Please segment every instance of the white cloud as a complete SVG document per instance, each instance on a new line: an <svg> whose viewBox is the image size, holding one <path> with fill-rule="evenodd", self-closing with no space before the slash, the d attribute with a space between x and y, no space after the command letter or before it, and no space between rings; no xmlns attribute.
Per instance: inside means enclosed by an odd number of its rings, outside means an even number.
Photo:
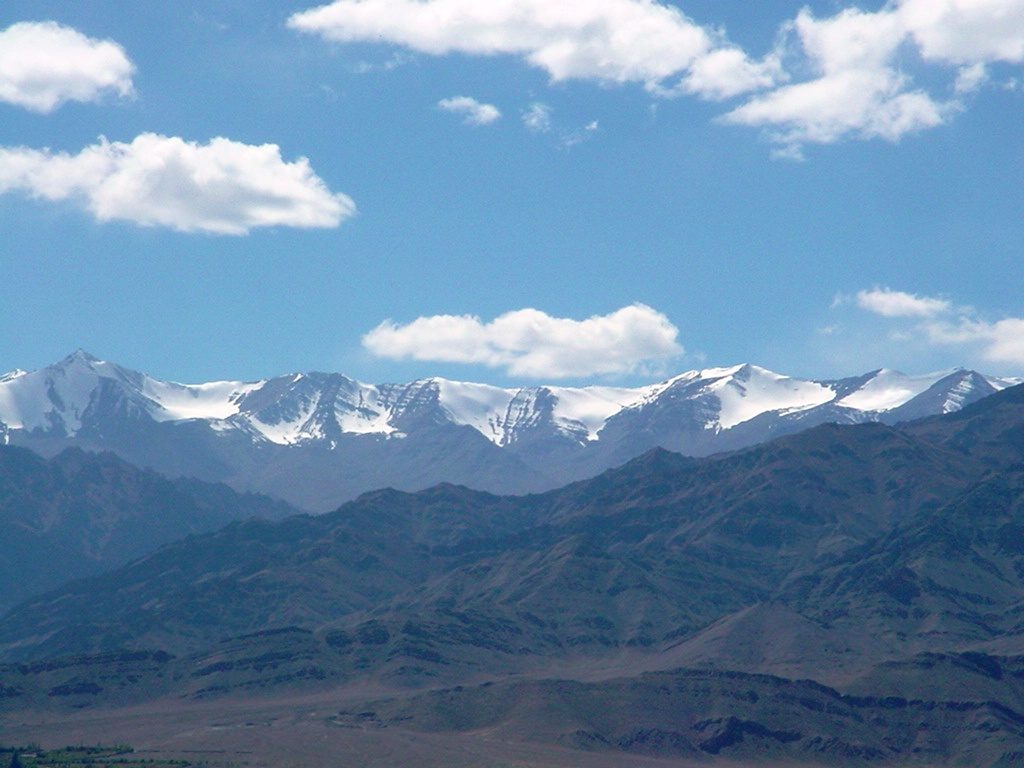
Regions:
<svg viewBox="0 0 1024 768"><path fill-rule="evenodd" d="M539 378L564 378L627 373L655 368L659 364L684 352L678 341L678 329L662 314L645 305L634 304L607 315L580 320L553 317L537 309L523 309L507 313L485 324L479 317L445 315L421 317L404 326L387 321L363 336L363 346L377 356L393 359L475 364L504 369L511 375Z"/></svg>
<svg viewBox="0 0 1024 768"><path fill-rule="evenodd" d="M726 47L714 51L696 60L682 83L682 90L710 99L724 100L740 94L768 88L785 79L779 59L774 54L761 61L753 61L740 48Z"/></svg>
<svg viewBox="0 0 1024 768"><path fill-rule="evenodd" d="M22 192L39 199L54 201L70 200L80 204L99 221L123 220L144 226L164 226L180 231L241 235L256 227L334 227L355 213L355 203L345 195L332 193L321 179L315 175L305 157L292 162L283 162L278 145L253 146L218 137L203 145L178 138L146 133L128 143L101 141L74 155L26 148L0 148L0 192Z"/></svg>
<svg viewBox="0 0 1024 768"><path fill-rule="evenodd" d="M978 348L983 359L995 363L1024 365L1024 318L1004 318L993 322L981 318L975 310L966 306L958 306L947 300L885 289L870 290L857 293L857 305L863 309L893 320L914 320L913 325L896 328L889 336L895 340L907 342L922 341L934 346L960 346Z"/></svg>
<svg viewBox="0 0 1024 768"><path fill-rule="evenodd" d="M962 67L958 74L954 84L954 89L956 93L962 95L975 92L981 88L988 80L988 69L986 64L980 62Z"/></svg>
<svg viewBox="0 0 1024 768"><path fill-rule="evenodd" d="M956 64L970 64L980 62L1003 62L1018 63L1024 60L1024 2L1020 0L902 0L898 5L900 14L907 29L917 44L923 57L928 60Z"/></svg>
<svg viewBox="0 0 1024 768"><path fill-rule="evenodd" d="M989 324L985 324L982 330L982 341L986 344L985 355L989 360L1020 365L1024 365L1024 318L1008 318Z"/></svg>
<svg viewBox="0 0 1024 768"><path fill-rule="evenodd" d="M438 107L443 110L457 114L462 115L466 124L474 126L481 126L491 124L500 119L502 115L499 109L492 104L482 103L471 97L463 96L458 96L444 99L438 102Z"/></svg>
<svg viewBox="0 0 1024 768"><path fill-rule="evenodd" d="M985 359L992 362L1024 365L1024 318L1007 318L994 322L987 322L973 318L961 318L956 321L948 321L927 323L922 328L932 344L980 346Z"/></svg>
<svg viewBox="0 0 1024 768"><path fill-rule="evenodd" d="M289 27L339 42L383 42L427 54L512 55L546 71L555 82L575 78L611 83L640 83L658 97L689 95L723 101L747 94L747 100L721 117L724 123L760 128L773 145L773 156L801 160L805 145L876 139L897 142L903 137L948 123L964 108L963 97L983 84L991 64L1024 62L1024 0L888 0L876 11L862 11L853 4L820 19L806 8L781 25L778 48L759 60L730 42L721 30L697 24L666 0L391 0L340 0L291 16ZM927 70L923 83L943 79L949 87L917 84L914 77Z"/></svg>
<svg viewBox="0 0 1024 768"><path fill-rule="evenodd" d="M550 131L552 126L552 108L545 104L538 102L534 102L522 113L522 123L531 131L537 133L546 133Z"/></svg>
<svg viewBox="0 0 1024 768"><path fill-rule="evenodd" d="M134 67L122 47L113 41L92 39L71 28L48 21L17 23L0 32L0 102L5 102L41 113L49 113L68 101L90 102L98 100L104 93L111 92L127 97L133 93L132 78Z"/></svg>
<svg viewBox="0 0 1024 768"><path fill-rule="evenodd" d="M786 29L798 45L790 47L788 58L812 72L812 78L786 84L756 97L725 115L724 122L765 128L778 156L802 158L801 146L808 143L827 144L850 138L898 140L906 135L946 123L964 106L958 100L942 100L915 86L903 66L902 55L910 50L924 63L951 69L954 94L961 96L979 88L986 80L988 63L1024 61L1024 0L892 0L876 13L849 8L827 18L817 19L805 8Z"/></svg>
<svg viewBox="0 0 1024 768"><path fill-rule="evenodd" d="M336 42L386 42L427 54L514 55L547 72L553 80L586 79L612 83L641 83L652 89L680 89L715 99L771 83L774 65L749 61L742 51L724 42L719 32L701 27L672 5L654 0L573 0L569 3L544 0L340 0L293 15L287 23L292 29L315 34Z"/></svg>
<svg viewBox="0 0 1024 768"><path fill-rule="evenodd" d="M870 13L850 8L829 19L815 19L807 9L800 12L792 26L808 65L818 75L813 79L785 85L749 101L724 116L725 122L768 128L771 140L791 155L799 156L799 147L806 143L829 144L845 138L881 138L894 141L909 133L936 126L944 122L951 106L937 102L923 90L911 90L909 78L896 68L894 58L906 35L900 16L894 10Z"/></svg>
<svg viewBox="0 0 1024 768"><path fill-rule="evenodd" d="M931 317L948 312L953 308L949 301L935 298L918 296L914 294L883 288L876 288L871 290L858 292L856 299L859 307L885 317Z"/></svg>

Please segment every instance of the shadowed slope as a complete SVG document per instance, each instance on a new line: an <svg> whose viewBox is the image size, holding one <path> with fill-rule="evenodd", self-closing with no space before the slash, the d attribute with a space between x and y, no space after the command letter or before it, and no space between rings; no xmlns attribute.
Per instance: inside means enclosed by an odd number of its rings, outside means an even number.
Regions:
<svg viewBox="0 0 1024 768"><path fill-rule="evenodd" d="M226 486L183 479L169 480L150 471L139 470L112 455L88 453L72 448L47 461L24 449L0 445L0 538L4 543L5 554L0 560L0 612L29 596L50 590L69 580L99 573L150 553L162 545L191 534L210 532L236 519L252 517L279 519L296 512L286 504L252 494L239 494Z"/></svg>

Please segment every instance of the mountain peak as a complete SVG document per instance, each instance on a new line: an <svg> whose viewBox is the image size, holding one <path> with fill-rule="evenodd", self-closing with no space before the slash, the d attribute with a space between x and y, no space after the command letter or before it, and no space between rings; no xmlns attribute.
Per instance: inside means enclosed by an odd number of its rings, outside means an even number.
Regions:
<svg viewBox="0 0 1024 768"><path fill-rule="evenodd" d="M746 369L750 368L749 364L744 363L726 367L714 367L702 369L697 372L700 379L715 379L726 378L736 376Z"/></svg>
<svg viewBox="0 0 1024 768"><path fill-rule="evenodd" d="M897 422L956 411L1016 382L965 372L907 376L885 369L853 379L826 381L789 376L749 363L686 372L649 386L505 387L433 377L406 383L366 384L336 373L298 372L265 380L178 384L119 367L80 348L58 363L27 374L0 376L0 442L52 450L53 446L74 445L115 451L125 458L171 474L232 481L247 489L273 492L309 509L325 510L370 488L393 485L410 489L448 480L491 491L527 492L592 475L660 446L692 457L733 450L825 423Z"/></svg>
<svg viewBox="0 0 1024 768"><path fill-rule="evenodd" d="M74 363L97 364L105 362L82 348L79 348L61 360L61 364Z"/></svg>
<svg viewBox="0 0 1024 768"><path fill-rule="evenodd" d="M905 418L955 410L1015 382L993 379L961 369L911 377L884 367L854 380L826 381L790 377L751 363L689 371L654 385L638 387L593 386L579 387L501 387L434 376L403 384L364 384L337 373L300 372L255 382L224 381L190 385L158 380L105 361L80 348L58 363L29 374L10 374L0 377L0 428L73 437L84 425L106 433L115 414L142 423L206 422L215 440L234 435L259 444L335 446L353 436L387 437L445 425L468 426L499 447L519 452L530 445L585 447L608 438L609 445L624 439L639 453L658 444L698 455L734 445L730 436L722 446L711 443L713 435L761 419L737 440L752 441L751 435L772 422L771 433L830 420L849 421L884 420L890 412ZM698 433L707 444L693 445L678 442Z"/></svg>

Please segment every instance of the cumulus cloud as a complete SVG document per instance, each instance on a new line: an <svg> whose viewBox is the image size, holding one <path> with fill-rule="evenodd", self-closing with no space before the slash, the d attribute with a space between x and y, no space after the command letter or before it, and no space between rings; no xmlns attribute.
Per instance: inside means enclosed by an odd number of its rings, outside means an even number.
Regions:
<svg viewBox="0 0 1024 768"><path fill-rule="evenodd" d="M850 7L830 17L818 19L806 8L785 28L789 42L782 47L791 60L810 72L812 77L785 84L753 97L724 116L724 122L764 128L782 156L802 158L801 147L808 143L827 144L850 138L898 140L906 135L943 124L964 107L957 98L943 99L917 86L904 68L903 53L912 52L925 64L947 68L951 74L954 94L959 97L978 89L987 77L987 65L998 62L1019 63L1024 60L1024 0L893 0L874 13Z"/></svg>
<svg viewBox="0 0 1024 768"><path fill-rule="evenodd" d="M554 317L536 309L523 309L507 313L485 323L478 317L444 315L421 317L403 326L387 320L363 336L363 346L375 355L391 359L475 364L504 369L511 375L539 378L566 378L625 373L655 369L659 364L684 352L678 341L678 329L662 314L645 305L635 304L606 315L579 320Z"/></svg>
<svg viewBox="0 0 1024 768"><path fill-rule="evenodd" d="M587 79L610 83L640 83L652 89L678 89L715 99L772 83L776 63L750 61L742 51L724 41L720 33L700 26L672 5L652 0L588 0L584 2L553 2L546 0L338 0L294 15L287 22L292 29L321 36L334 42L386 42L427 54L512 55L546 71L552 80Z"/></svg>
<svg viewBox="0 0 1024 768"><path fill-rule="evenodd" d="M895 66L894 58L907 33L896 11L868 12L848 9L829 19L817 19L805 8L797 17L791 28L811 69L818 75L814 79L788 84L754 98L727 114L723 119L730 123L769 128L769 137L796 157L796 148L806 143L829 144L848 137L896 140L908 133L937 126L945 120L950 107L938 102L923 90L912 89L910 79Z"/></svg>
<svg viewBox="0 0 1024 768"><path fill-rule="evenodd" d="M764 89L786 79L779 58L773 54L760 61L751 60L740 48L724 47L713 51L695 61L681 84L680 90L708 99L723 100L745 93Z"/></svg>
<svg viewBox="0 0 1024 768"><path fill-rule="evenodd" d="M34 198L52 201L70 200L83 206L99 221L123 220L144 226L165 226L179 231L240 235L258 227L284 226L305 228L334 227L355 213L355 204L347 195L332 193L313 171L305 158L285 163L276 144L253 146L218 137L203 145L178 138L146 133L129 143L101 141L75 154L17 147L0 148L0 192L22 192Z"/></svg>
<svg viewBox="0 0 1024 768"><path fill-rule="evenodd" d="M894 141L947 123L965 107L964 98L985 83L992 65L1024 63L1024 0L888 0L876 11L863 11L851 2L830 16L817 17L806 7L792 20L782 20L777 48L759 59L729 41L721 30L697 24L666 0L593 0L561 3L539 0L339 0L291 16L289 27L337 42L383 42L431 55L510 55L546 71L553 81L584 79L617 84L640 83L656 96L668 98L687 94L710 100L746 99L720 117L723 123L758 128L771 141L775 156L801 160L805 145L874 139Z"/></svg>
<svg viewBox="0 0 1024 768"><path fill-rule="evenodd" d="M948 312L953 308L949 301L935 298L918 296L914 294L883 288L876 288L858 292L856 299L859 307L885 317L931 317Z"/></svg>
<svg viewBox="0 0 1024 768"><path fill-rule="evenodd" d="M859 292L856 297L858 307L894 321L914 322L897 326L892 335L895 339L905 341L923 341L929 345L972 347L980 351L982 358L993 363L1024 365L1024 318L1005 318L994 321L984 319L971 307L956 305L945 299L878 288Z"/></svg>
<svg viewBox="0 0 1024 768"><path fill-rule="evenodd" d="M442 110L463 116L464 122L469 125L476 126L482 126L492 124L501 118L501 111L492 104L482 103L471 97L465 96L457 96L440 100L437 105Z"/></svg>
<svg viewBox="0 0 1024 768"><path fill-rule="evenodd" d="M1018 63L1024 60L1024 3L1020 0L903 0L896 5L906 28L926 60L956 64L970 64L978 62L1005 62Z"/></svg>
<svg viewBox="0 0 1024 768"><path fill-rule="evenodd" d="M133 91L132 78L134 67L122 47L113 41L92 39L74 29L50 21L17 23L0 32L0 100L40 113L49 113L68 101L90 102L99 100L106 92L128 97Z"/></svg>

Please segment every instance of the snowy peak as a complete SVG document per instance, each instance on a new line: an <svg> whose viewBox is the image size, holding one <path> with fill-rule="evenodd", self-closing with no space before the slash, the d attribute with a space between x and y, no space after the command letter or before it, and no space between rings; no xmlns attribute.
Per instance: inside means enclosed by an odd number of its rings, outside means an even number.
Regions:
<svg viewBox="0 0 1024 768"><path fill-rule="evenodd" d="M53 365L35 372L5 376L0 382L0 418L9 428L30 431L43 431L70 436L77 432L90 408L94 405L105 380L128 383L128 377L118 367L99 360L80 350Z"/></svg>
<svg viewBox="0 0 1024 768"><path fill-rule="evenodd" d="M72 437L95 422L112 418L147 418L157 422L225 418L238 410L238 403L243 395L259 384L246 385L235 382L216 382L198 385L185 385L160 381L100 359L81 349L53 365L33 372L15 372L0 379L0 421L9 428Z"/></svg>
<svg viewBox="0 0 1024 768"><path fill-rule="evenodd" d="M859 412L898 416L902 420L954 412L984 397L1021 382L1021 379L1003 379L985 376L977 372L960 368L923 375L909 375L889 369L877 370L856 381L856 385L837 400L837 406Z"/></svg>
<svg viewBox="0 0 1024 768"><path fill-rule="evenodd" d="M837 404L843 407L861 411L885 412L902 406L914 398L920 395L953 372L949 371L919 376L909 376L900 372L887 369L880 369L870 374L866 383L853 393L841 399Z"/></svg>
<svg viewBox="0 0 1024 768"><path fill-rule="evenodd" d="M708 390L714 393L720 404L716 423L707 426L729 429L767 412L776 411L785 413L812 408L831 402L837 395L832 388L813 381L804 381L780 375L758 366L743 365L709 384Z"/></svg>
<svg viewBox="0 0 1024 768"><path fill-rule="evenodd" d="M387 410L383 403L380 388L358 382L342 375L315 372L308 374L294 374L254 385L240 398L238 414L229 419L231 424L250 430L255 435L279 445L294 445L318 440L335 441L343 434L388 434L394 431L383 417Z"/></svg>
<svg viewBox="0 0 1024 768"><path fill-rule="evenodd" d="M801 380L779 374L759 366L745 364L724 368L711 368L683 373L661 384L648 388L642 398L623 409L623 414L644 420L677 421L680 429L721 431L731 429L766 413L784 414L812 408L832 402L837 396L837 390L825 383Z"/></svg>
<svg viewBox="0 0 1024 768"><path fill-rule="evenodd" d="M937 407L928 409L944 414L958 411L981 396L987 396L996 392L1003 388L988 380L976 372L962 369L957 369L938 381L917 399L923 403L926 399L933 399Z"/></svg>
<svg viewBox="0 0 1024 768"><path fill-rule="evenodd" d="M79 350L56 364L34 372L13 371L0 377L0 428L5 434L16 431L43 436L71 437L117 423L205 423L217 435L240 434L252 441L286 446L323 445L332 449L347 436L401 437L426 430L455 426L471 428L498 447L527 446L543 440L583 446L599 441L612 421L616 432L726 433L756 420L812 417L856 421L905 419L953 411L1021 380L993 378L959 368L915 377L883 368L853 379L822 381L793 378L750 364L690 371L651 386L630 388L600 386L511 388L433 378L402 384L366 384L336 373L298 373L255 382L221 381L193 385L167 382L117 366Z"/></svg>
<svg viewBox="0 0 1024 768"><path fill-rule="evenodd" d="M430 381L437 394L437 402L452 423L470 426L498 445L506 445L511 430L515 429L515 416L529 415L533 408L520 397L516 408L512 407L520 392L482 384L466 383L436 378Z"/></svg>
<svg viewBox="0 0 1024 768"><path fill-rule="evenodd" d="M597 441L600 432L610 418L626 409L635 407L653 396L665 386L663 385L634 389L605 387L569 388L544 388L554 400L552 407L552 416L555 422L566 434L583 437L586 441Z"/></svg>
<svg viewBox="0 0 1024 768"><path fill-rule="evenodd" d="M607 419L646 396L652 388L587 387L583 388L545 387L514 389L504 389L488 385L458 382L442 379L432 379L439 405L451 423L471 426L499 446L508 446L542 433L568 438L579 443L595 440Z"/></svg>

